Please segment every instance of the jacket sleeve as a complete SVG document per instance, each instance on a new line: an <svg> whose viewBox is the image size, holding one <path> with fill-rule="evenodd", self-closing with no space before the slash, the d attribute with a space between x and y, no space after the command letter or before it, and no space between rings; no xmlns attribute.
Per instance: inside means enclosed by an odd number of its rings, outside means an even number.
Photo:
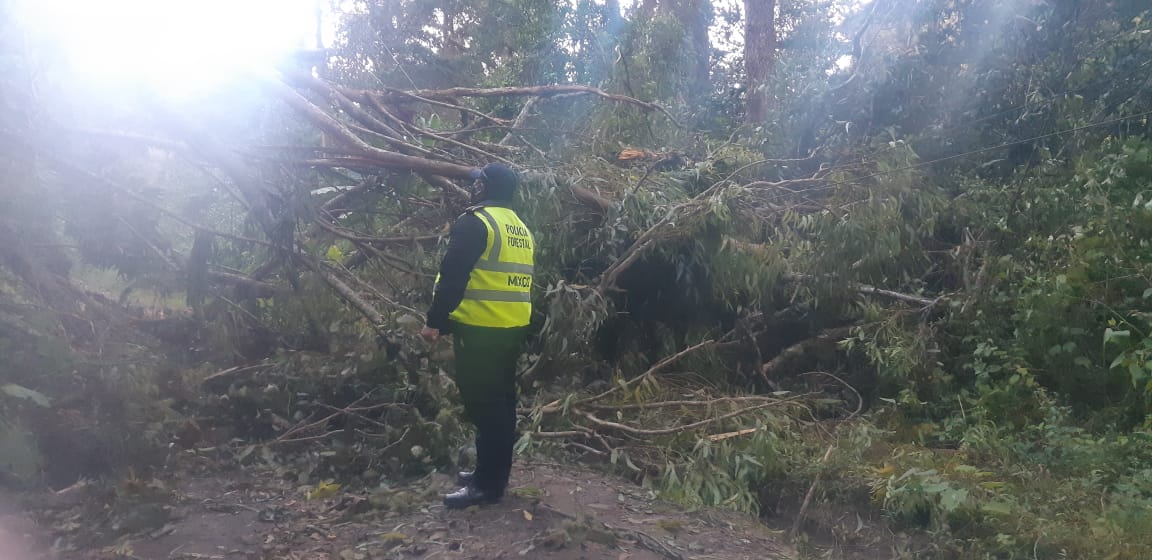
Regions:
<svg viewBox="0 0 1152 560"><path fill-rule="evenodd" d="M440 266L440 279L435 290L433 301L427 315L426 326L446 332L450 329L449 314L457 308L462 301L472 269L486 248L487 240L487 231L480 219L472 213L466 213L459 217L451 229L448 247Z"/></svg>

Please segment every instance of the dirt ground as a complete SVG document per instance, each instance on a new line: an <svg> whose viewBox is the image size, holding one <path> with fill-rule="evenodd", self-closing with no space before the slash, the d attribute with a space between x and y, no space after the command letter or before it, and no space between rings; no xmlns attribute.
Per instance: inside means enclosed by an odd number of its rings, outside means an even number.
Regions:
<svg viewBox="0 0 1152 560"><path fill-rule="evenodd" d="M178 477L165 481L131 481L116 490L116 500L104 500L93 487L82 487L26 501L20 514L12 497L0 496L0 540L0 560L213 559L312 559L355 560L390 559L480 559L517 558L645 560L674 559L789 559L797 554L775 533L750 516L716 510L686 512L627 482L572 466L543 463L519 463L514 471L511 492L501 504L450 512L440 504L439 495L453 488L450 477L438 474L394 489L348 492L331 487L313 486L311 500L306 490L267 471L241 469Z"/></svg>

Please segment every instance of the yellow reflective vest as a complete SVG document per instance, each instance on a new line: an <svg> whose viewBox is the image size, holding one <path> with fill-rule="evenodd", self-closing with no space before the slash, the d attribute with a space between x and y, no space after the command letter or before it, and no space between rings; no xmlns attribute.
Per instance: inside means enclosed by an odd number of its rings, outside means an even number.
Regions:
<svg viewBox="0 0 1152 560"><path fill-rule="evenodd" d="M487 232L486 248L473 268L461 304L448 316L454 321L471 326L510 328L529 325L531 315L531 290L534 266L534 242L531 234L515 212L508 208L479 206L468 209L483 222Z"/></svg>

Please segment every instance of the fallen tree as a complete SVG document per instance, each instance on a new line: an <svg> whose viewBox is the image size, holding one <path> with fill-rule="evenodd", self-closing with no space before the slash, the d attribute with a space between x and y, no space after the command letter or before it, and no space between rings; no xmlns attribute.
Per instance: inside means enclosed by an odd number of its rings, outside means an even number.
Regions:
<svg viewBox="0 0 1152 560"><path fill-rule="evenodd" d="M467 203L470 170L489 161L511 162L524 168L523 205L536 233L539 258L538 330L524 372L525 384L541 383L522 412L526 430L522 445L548 441L600 460L623 458L640 473L660 473L665 451L689 441L729 442L758 437L759 426L772 419L798 418L841 398L838 392L794 380L820 364L808 359L803 349L848 338L853 320L808 324L795 334L802 338L782 345L778 330L827 290L850 302L866 298L902 309L935 307L943 298L880 287L862 272L856 279L828 271L828 264L800 258L824 225L846 222L880 198L843 186L843 169L827 166L802 175L785 167L804 160L770 160L730 143L710 147L693 162L678 156L636 168L626 159L588 155L557 160L529 129L549 127L548 104L599 103L680 127L671 111L655 103L586 86L362 90L296 74L260 83L297 127L287 140L279 131L252 143L236 142L159 106L152 124L139 130L105 130L72 126L59 129L78 142L113 138L166 151L204 179L204 201L191 210L172 204L129 177L97 171L40 137L3 137L36 162L79 182L100 187L168 224L168 234L116 208L113 215L156 268L195 311L166 339L179 342L189 332L224 325L230 334L213 354L221 369L204 379L203 389L231 398L213 404L232 411L221 418L261 418L245 439L283 449L341 440L395 452L435 440L440 461L456 431L437 429L448 392L422 383L416 397L365 389L357 399L336 398L345 385L316 387L263 360L281 348L385 357L390 361L388 383L401 383L395 368L435 372L434 353L410 334L424 307L447 225ZM627 340L612 354L596 346L605 321L647 321L637 300L652 297L656 307L687 313L682 319L630 324L632 333L671 325L680 331ZM252 399L257 392L310 395L305 402ZM491 109L493 100L515 105L514 117L501 116ZM643 283L666 278L675 269L675 285L654 288ZM693 371L694 360L711 360L715 371ZM184 231L192 243L175 242L171 231ZM704 320L717 307L726 318ZM397 432L397 421L420 427ZM220 220L220 213L235 213L241 219ZM696 299L684 298L684 289L697 290ZM154 321L135 324L158 329Z"/></svg>

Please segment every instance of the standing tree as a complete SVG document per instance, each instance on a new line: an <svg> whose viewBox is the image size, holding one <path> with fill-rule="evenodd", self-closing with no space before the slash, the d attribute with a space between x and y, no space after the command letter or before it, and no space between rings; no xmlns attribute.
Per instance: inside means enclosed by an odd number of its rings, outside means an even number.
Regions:
<svg viewBox="0 0 1152 560"><path fill-rule="evenodd" d="M776 55L775 0L745 0L745 44L744 49L746 104L746 122L750 124L758 124L767 121L770 102L767 84L774 71Z"/></svg>
<svg viewBox="0 0 1152 560"><path fill-rule="evenodd" d="M680 22L691 45L693 61L690 78L691 82L690 90L696 93L700 93L709 91L711 43L708 33L708 29L712 22L713 16L712 4L710 0L681 0L673 6L677 18Z"/></svg>
<svg viewBox="0 0 1152 560"><path fill-rule="evenodd" d="M683 69L684 78L689 85L687 91L694 95L700 94L709 90L711 44L708 31L713 19L713 9L711 0L662 0L658 2L651 0L646 0L641 6L637 16L638 22L661 16L678 25L684 41L682 48L683 56L690 61Z"/></svg>

